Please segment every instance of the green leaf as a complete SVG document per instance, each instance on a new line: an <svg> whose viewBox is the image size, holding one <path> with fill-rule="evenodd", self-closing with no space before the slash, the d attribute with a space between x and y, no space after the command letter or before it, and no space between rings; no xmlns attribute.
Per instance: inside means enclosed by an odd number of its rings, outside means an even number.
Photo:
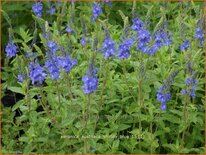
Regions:
<svg viewBox="0 0 206 155"><path fill-rule="evenodd" d="M25 95L25 91L20 87L9 87L7 88L13 92L18 93Z"/></svg>
<svg viewBox="0 0 206 155"><path fill-rule="evenodd" d="M14 111L19 108L19 107L25 103L25 101L23 100L18 101L12 108L12 111Z"/></svg>
<svg viewBox="0 0 206 155"><path fill-rule="evenodd" d="M38 53L38 57L39 56L43 55L42 51L37 45L33 44L34 47Z"/></svg>
<svg viewBox="0 0 206 155"><path fill-rule="evenodd" d="M120 124L118 128L118 131L121 131L126 129L132 126L130 125L124 124Z"/></svg>

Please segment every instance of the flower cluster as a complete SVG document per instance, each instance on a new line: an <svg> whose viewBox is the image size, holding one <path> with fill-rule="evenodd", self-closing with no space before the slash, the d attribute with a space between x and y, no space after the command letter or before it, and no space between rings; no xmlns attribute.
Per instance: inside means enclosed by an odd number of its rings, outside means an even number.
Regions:
<svg viewBox="0 0 206 155"><path fill-rule="evenodd" d="M141 30L140 28L137 32L138 38L137 36L138 40L138 45L137 49L143 52L143 53L147 53L149 49L148 45L147 47L148 42L149 44L151 40L151 36L150 32L143 28Z"/></svg>
<svg viewBox="0 0 206 155"><path fill-rule="evenodd" d="M42 84L45 79L46 75L44 72L43 66L42 68L39 63L36 61L35 62L31 62L29 66L29 70L30 72L29 76L32 81L32 84Z"/></svg>
<svg viewBox="0 0 206 155"><path fill-rule="evenodd" d="M172 42L171 35L170 33L170 38L169 38L167 33L163 31L161 31L155 35L154 40L154 44L148 49L147 54L152 55L163 46L167 46L171 44Z"/></svg>
<svg viewBox="0 0 206 155"><path fill-rule="evenodd" d="M137 32L138 45L137 50L141 50L140 51L149 55L152 55L163 46L168 46L172 42L171 38L171 34L170 33L170 38L168 37L168 33L167 33L162 30L153 37L152 36L149 31L145 29L144 23L138 18L135 18L133 21L133 25L130 27ZM153 45L149 46L150 43L153 38L154 41Z"/></svg>
<svg viewBox="0 0 206 155"><path fill-rule="evenodd" d="M185 82L185 83L187 87L187 89L181 91L182 95L184 95L188 94L193 98L195 98L195 93L197 82L197 81L194 76L196 74L192 73L192 77L188 77Z"/></svg>
<svg viewBox="0 0 206 155"><path fill-rule="evenodd" d="M42 17L43 6L41 2L38 2L32 5L32 9L37 17Z"/></svg>
<svg viewBox="0 0 206 155"><path fill-rule="evenodd" d="M137 31L143 28L144 25L142 21L138 18L138 17L134 19L133 22L132 26L130 27L134 30Z"/></svg>
<svg viewBox="0 0 206 155"><path fill-rule="evenodd" d="M66 73L70 72L71 69L77 64L77 60L72 60L70 56L66 56L59 59L59 65L63 68Z"/></svg>
<svg viewBox="0 0 206 155"><path fill-rule="evenodd" d="M108 38L104 40L102 47L102 51L104 52L104 58L106 59L115 55L116 51L117 51L115 47L116 43L117 42L113 41L109 36Z"/></svg>
<svg viewBox="0 0 206 155"><path fill-rule="evenodd" d="M96 91L98 83L98 79L94 77L89 76L91 75L86 74L82 79L82 80L84 83L83 88L84 94L89 94Z"/></svg>
<svg viewBox="0 0 206 155"><path fill-rule="evenodd" d="M171 96L170 90L169 92L172 83L179 72L179 70L174 70L176 71L173 71L167 79L163 82L163 86L157 91L157 99L161 104L161 105L160 109L162 110L166 110L167 106L166 103L170 100Z"/></svg>
<svg viewBox="0 0 206 155"><path fill-rule="evenodd" d="M97 69L95 68L94 67L92 62L88 68L86 75L82 78L82 80L84 83L82 89L83 87L84 94L89 94L96 91L98 84L98 80L96 75L97 73Z"/></svg>
<svg viewBox="0 0 206 155"><path fill-rule="evenodd" d="M102 10L100 4L95 3L93 4L92 13L92 21L94 22L99 15L102 14Z"/></svg>
<svg viewBox="0 0 206 155"><path fill-rule="evenodd" d="M50 74L51 80L59 79L60 78L59 63L59 57L55 56L54 56L51 58L46 60L45 65L45 66L48 70Z"/></svg>
<svg viewBox="0 0 206 155"><path fill-rule="evenodd" d="M120 44L119 47L118 51L119 55L117 56L121 59L124 59L122 58L128 59L130 55L130 47L134 46L134 43L132 39L130 38L128 38L124 40L123 43Z"/></svg>
<svg viewBox="0 0 206 155"><path fill-rule="evenodd" d="M5 52L6 50L6 56L10 58L14 57L18 51L17 48L17 47L14 43L10 42L9 42L6 47Z"/></svg>
<svg viewBox="0 0 206 155"><path fill-rule="evenodd" d="M180 45L180 51L182 51L187 50L190 46L190 44L189 39L188 41L187 39L182 42L184 43Z"/></svg>
<svg viewBox="0 0 206 155"><path fill-rule="evenodd" d="M200 40L200 47L203 47L204 37L204 32L202 28L201 27L197 27L199 28L196 28L196 33L195 38Z"/></svg>
<svg viewBox="0 0 206 155"><path fill-rule="evenodd" d="M171 96L170 92L165 90L167 89L164 87L162 87L158 90L157 95L157 99L161 104L160 110L161 109L162 110L166 110L167 106L166 103L170 100Z"/></svg>
<svg viewBox="0 0 206 155"><path fill-rule="evenodd" d="M58 47L54 41L50 40L49 42L48 40L48 46L49 50L53 53L51 54L55 54L55 53L58 49Z"/></svg>

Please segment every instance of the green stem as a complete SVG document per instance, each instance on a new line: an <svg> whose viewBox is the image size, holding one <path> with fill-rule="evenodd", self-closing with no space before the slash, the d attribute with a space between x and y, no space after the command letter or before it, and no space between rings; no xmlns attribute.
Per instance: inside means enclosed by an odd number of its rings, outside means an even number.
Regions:
<svg viewBox="0 0 206 155"><path fill-rule="evenodd" d="M183 114L183 120L186 127L187 124L188 110L187 106L188 107L189 100L189 96L187 93L185 103L184 102ZM187 129L188 128L184 129L183 133L182 134L182 142L181 146L183 147L184 146L185 134L185 133Z"/></svg>
<svg viewBox="0 0 206 155"><path fill-rule="evenodd" d="M101 111L103 106L104 100L103 96L105 92L106 86L107 88L107 83L109 75L110 67L109 60L106 60L106 70L105 77L103 82L101 94L100 101L100 106L97 116L96 120L97 120L96 122L95 120L94 132L96 129L98 119L99 121L99 114Z"/></svg>
<svg viewBox="0 0 206 155"><path fill-rule="evenodd" d="M129 85L129 83L127 79L127 73L126 64L127 60L124 59L123 62L123 71L124 79L126 83L126 84L128 87L130 95L132 96L134 101L136 102L137 101L132 92L132 90Z"/></svg>
<svg viewBox="0 0 206 155"><path fill-rule="evenodd" d="M58 106L60 109L60 98L59 85L57 80L56 83L55 82L57 91L58 97Z"/></svg>
<svg viewBox="0 0 206 155"><path fill-rule="evenodd" d="M88 97L88 101L86 109L86 113L85 124L85 131L86 131L88 126L87 125L87 124L90 120L90 110L91 106L90 108L91 104L91 94L89 94ZM84 153L89 153L89 149L90 147L88 143L88 140L84 139Z"/></svg>
<svg viewBox="0 0 206 155"><path fill-rule="evenodd" d="M51 116L50 112L45 103L45 99L43 91L41 86L40 88L40 92L41 100L40 101L42 106L48 117L52 119L52 122L56 123L56 122L55 118Z"/></svg>
<svg viewBox="0 0 206 155"><path fill-rule="evenodd" d="M67 81L69 92L69 96L72 103L74 97L73 97L71 89L72 85L71 87L71 80L69 76L69 74L67 74Z"/></svg>
<svg viewBox="0 0 206 155"><path fill-rule="evenodd" d="M26 93L26 102L28 107L28 111L30 111L30 107L31 103L29 92L29 80L27 80Z"/></svg>

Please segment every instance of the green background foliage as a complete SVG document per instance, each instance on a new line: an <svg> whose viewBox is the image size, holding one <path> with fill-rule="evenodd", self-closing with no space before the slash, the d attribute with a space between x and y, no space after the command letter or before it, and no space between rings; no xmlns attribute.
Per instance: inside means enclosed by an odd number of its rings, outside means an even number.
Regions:
<svg viewBox="0 0 206 155"><path fill-rule="evenodd" d="M112 6L102 5L103 13L95 23L91 22L91 11L92 3L80 2L75 2L74 11L70 2L63 3L61 7L57 7L57 13L53 15L48 15L44 12L42 19L35 17L31 10L32 2L2 2L3 17L2 28L2 81L2 98L7 90L24 95L13 107L2 107L2 153L14 153L18 150L23 153L103 153L197 153L204 153L204 130L204 69L203 48L199 48L196 41L192 39L195 34L196 24L203 14L203 6L202 2L130 2L113 2ZM81 21L84 20L88 31L87 35L93 41L96 36L98 40L98 48L100 48L104 38L103 25L107 26L112 39L119 43L123 30L127 24L131 26L133 17L137 15L143 22L148 23L148 29L152 32L159 29L163 23L163 18L167 19L169 29L173 35L173 42L170 46L161 48L153 57L138 52L134 46L131 50L131 57L127 60L112 59L104 60L102 52L92 52L92 44L88 42L84 48L79 43L82 36L82 30ZM46 39L42 38L44 27L52 32L52 38L69 50L68 42L72 42L72 50L71 57L78 60L78 65L73 68L69 74L61 73L62 78L55 82L47 78L44 85L37 87L30 85L29 78L20 84L16 78L20 70L28 74L29 59L25 60L24 53L33 50L42 65L44 61ZM181 95L181 90L185 89L186 69L186 52L190 53L193 67L196 73L198 82L195 100L190 99L186 109L184 105L188 102L187 98ZM95 65L98 69L98 78L99 82L97 91L89 95L85 95L82 90L82 83L81 79L85 74L90 58L95 55ZM162 83L175 69L180 70L171 86L172 99L167 103L167 111L160 111L160 104L156 99L156 94ZM8 41L10 22L15 36L14 40L21 52L12 60L6 59L4 50ZM182 34L193 40L189 51L181 52L177 49L184 39ZM64 32L67 22L76 32L69 35ZM31 45L32 41L36 36L37 40L35 44ZM71 18L74 12L75 18L72 24ZM15 116L17 111L21 112L21 116ZM37 111L38 107L43 107L43 111ZM44 2L44 7L48 9L48 4Z"/></svg>

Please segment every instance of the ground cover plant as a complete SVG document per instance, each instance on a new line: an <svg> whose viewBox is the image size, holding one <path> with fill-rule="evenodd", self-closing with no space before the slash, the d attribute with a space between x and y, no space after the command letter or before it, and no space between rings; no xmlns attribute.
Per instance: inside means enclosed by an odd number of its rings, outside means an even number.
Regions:
<svg viewBox="0 0 206 155"><path fill-rule="evenodd" d="M137 2L113 2L107 0L103 1L81 2L76 1L54 2L6 2L2 1L2 28L1 79L2 92L1 96L2 124L2 153L40 153L47 154L51 153L66 154L96 153L100 154L111 153L124 153L128 154L135 153L190 153L197 154L204 153L204 111L204 37L205 33L204 28L203 2Z"/></svg>

